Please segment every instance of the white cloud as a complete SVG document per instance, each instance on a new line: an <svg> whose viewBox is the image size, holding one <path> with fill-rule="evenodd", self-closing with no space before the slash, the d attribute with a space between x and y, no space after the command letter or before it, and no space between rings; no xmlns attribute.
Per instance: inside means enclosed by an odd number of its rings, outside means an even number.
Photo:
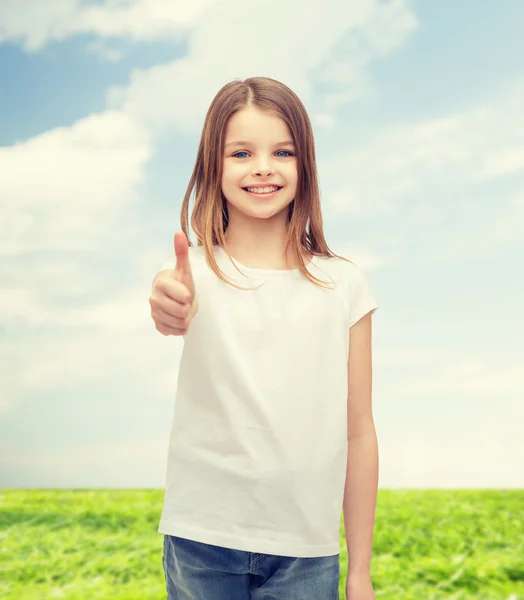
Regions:
<svg viewBox="0 0 524 600"><path fill-rule="evenodd" d="M172 399L178 376L176 367L180 359L183 343L182 338L171 336L165 337L156 331L148 312L147 294L143 289L139 309L129 315L129 331L111 331L112 327L106 320L96 320L92 327L86 327L84 322L73 324L67 328L56 325L38 334L21 329L0 344L0 363L2 367L2 388L0 396L0 412L8 412L13 409L20 398L29 395L36 404L42 396L53 390L73 389L83 385L103 385L109 381L121 381L126 389L139 389L145 385L148 397ZM106 410L107 416L121 407L119 403L125 401L126 393L122 397L108 400ZM68 320L75 312L70 310L64 310L65 315L55 320ZM125 411L128 417L132 416L133 409L130 405ZM115 307L118 320L126 316L117 314ZM90 415L94 409L90 407Z"/></svg>
<svg viewBox="0 0 524 600"><path fill-rule="evenodd" d="M186 29L198 18L202 11L219 0L119 0L109 0L102 5L86 5L77 0L24 0L23 8L18 0L3 0L0 4L0 41L20 42L26 51L33 52L40 50L50 43L64 40L72 36L91 33L105 39L118 38L126 38L137 41L168 40L179 41L185 34Z"/></svg>
<svg viewBox="0 0 524 600"><path fill-rule="evenodd" d="M145 434L141 440L117 441L98 441L90 443L79 442L65 452L61 449L55 450L51 448L35 451L23 447L15 452L10 452L10 447L0 448L0 475L3 487L24 488L86 488L101 487L106 488L159 487L164 484L168 443L164 436L147 439ZM115 420L116 427L119 421Z"/></svg>
<svg viewBox="0 0 524 600"><path fill-rule="evenodd" d="M100 57L104 60L111 63L117 63L121 61L125 56L125 52L121 49L108 46L106 42L102 38L98 38L88 45L87 50L92 54Z"/></svg>
<svg viewBox="0 0 524 600"><path fill-rule="evenodd" d="M147 442L124 443L112 442L100 442L85 444L80 444L66 454L61 451L54 451L34 453L21 452L16 455L2 456L2 463L12 465L21 468L29 464L35 468L44 469L71 470L81 468L96 468L100 463L105 462L110 458L111 462L126 463L127 467L146 467L158 461L168 451L165 441L151 440Z"/></svg>
<svg viewBox="0 0 524 600"><path fill-rule="evenodd" d="M317 127L322 128L328 130L332 130L334 123L333 115L327 112L321 112L310 116L313 128Z"/></svg>
<svg viewBox="0 0 524 600"><path fill-rule="evenodd" d="M88 250L98 247L104 237L118 235L115 231L123 208L134 204L139 197L139 190L145 176L145 167L152 154L152 148L148 133L142 126L125 114L114 110L82 119L70 127L57 128L10 147L0 148L0 196L2 200L2 217L0 233L0 255L15 255L47 250Z"/></svg>
<svg viewBox="0 0 524 600"><path fill-rule="evenodd" d="M331 157L321 165L323 173L330 177L344 178L351 190L346 204L340 199L338 205L340 212L352 212L358 210L380 213L392 203L416 192L436 181L451 183L474 182L490 179L503 174L515 173L523 168L524 128L524 118L521 110L505 99L502 93L491 105L473 108L462 113L413 123L395 124L376 132L372 137L354 144L355 148ZM358 202L352 203L351 196L357 196Z"/></svg>
<svg viewBox="0 0 524 600"><path fill-rule="evenodd" d="M239 3L230 1L211 6L200 17L190 35L188 56L167 64L133 72L130 85L113 87L108 94L109 104L148 124L157 134L164 134L172 128L188 133L198 133L203 117L215 93L230 79L254 76L267 76L286 82L307 105L310 100L313 80L334 86L343 84L343 102L369 93L365 68L374 60L395 49L404 42L418 24L414 15L401 0L386 5L370 0L347 4L336 0L329 0L321 4L311 3L305 11L302 3L294 1L283 3L278 0L268 0L264 6L265 14L279 14L278 19L271 19L271 31L269 36L267 19L255 17L259 5L255 0ZM340 44L349 44L354 51L341 53ZM334 93L327 98L328 103L336 102Z"/></svg>
<svg viewBox="0 0 524 600"><path fill-rule="evenodd" d="M351 143L345 142L343 148L319 163L319 172L323 181L329 181L334 190L327 210L336 218L349 215L376 220L389 218L391 225L390 243L398 243L398 239L411 239L422 230L426 236L420 239L419 248L425 261L447 262L460 255L464 259L499 251L521 241L524 218L524 181L513 191L496 191L496 197L485 198L478 186L485 182L491 182L508 175L518 176L524 169L524 114L520 108L524 103L524 88L519 81L495 93L489 102L458 113L411 123L392 124ZM472 226L472 218L477 220L477 226Z"/></svg>
<svg viewBox="0 0 524 600"><path fill-rule="evenodd" d="M145 167L152 154L151 143L146 129L121 112L108 111L81 120L70 127L57 128L8 148L0 148L0 196L2 200L2 217L0 221L0 255L11 258L2 270L2 281L6 283L0 297L0 326L11 336L0 345L2 372L2 407L5 412L13 403L13 399L33 382L35 391L46 385L57 388L81 382L86 372L79 357L84 353L98 362L90 373L104 373L108 366L109 343L97 340L91 345L87 343L71 353L67 345L75 341L62 339L53 353L50 341L32 344L22 332L40 327L52 328L58 340L60 327L82 332L93 326L111 339L117 334L137 328L146 321L147 300L144 296L145 289L124 289L112 294L107 292L107 282L100 267L104 251L117 241L125 242L138 234L130 211L138 200L145 175ZM85 300L94 295L99 296L97 301ZM38 354L28 360L34 348ZM136 273L150 279L150 274Z"/></svg>
<svg viewBox="0 0 524 600"><path fill-rule="evenodd" d="M400 441L398 439L379 443L380 466L379 487L384 488L451 489L522 488L524 484L524 471L520 448L516 440L506 440L498 436L489 435L483 436L469 433L463 440L437 438L433 439L423 438L414 434Z"/></svg>

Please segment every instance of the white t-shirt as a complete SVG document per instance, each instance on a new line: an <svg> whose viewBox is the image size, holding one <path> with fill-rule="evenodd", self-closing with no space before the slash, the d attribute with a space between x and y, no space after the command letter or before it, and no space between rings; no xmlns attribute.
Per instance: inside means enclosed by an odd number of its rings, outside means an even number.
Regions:
<svg viewBox="0 0 524 600"><path fill-rule="evenodd" d="M340 553L340 531L347 461L347 416L349 328L377 306L364 273L355 265L337 258L314 257L308 268L312 274L333 286L330 276L336 283L335 290L322 288L307 280L298 270L278 271L247 268L234 261L248 278L237 271L220 245L213 247L218 266L241 287L259 287L252 291L241 291L220 280L207 264L203 246L189 247L189 256L200 307L186 334L180 363L172 428L169 443L165 497L158 532L248 552L300 557L321 557ZM162 269L175 268L176 256L162 264Z"/></svg>

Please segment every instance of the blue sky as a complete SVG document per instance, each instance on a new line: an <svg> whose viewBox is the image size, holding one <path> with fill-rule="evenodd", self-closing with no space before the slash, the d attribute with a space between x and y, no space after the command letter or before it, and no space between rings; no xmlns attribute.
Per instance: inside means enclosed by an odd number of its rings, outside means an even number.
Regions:
<svg viewBox="0 0 524 600"><path fill-rule="evenodd" d="M314 126L326 238L331 248L357 262L365 271L380 306L374 316L374 416L380 444L380 487L523 487L524 449L520 441L524 415L523 286L524 198L524 5L516 0L493 3L326 1L305 11L302 3L265 1L262 12L273 15L269 37L265 20L252 21L261 3L205 0L190 3L141 1L84 2L49 0L45 10L34 0L20 8L14 1L0 4L0 256L2 288L0 299L0 487L162 487L182 339L159 335L151 320L148 300L154 275L172 252L173 234L180 229L180 207L194 161L205 112L215 93L230 79L262 75L282 80L301 96Z"/></svg>

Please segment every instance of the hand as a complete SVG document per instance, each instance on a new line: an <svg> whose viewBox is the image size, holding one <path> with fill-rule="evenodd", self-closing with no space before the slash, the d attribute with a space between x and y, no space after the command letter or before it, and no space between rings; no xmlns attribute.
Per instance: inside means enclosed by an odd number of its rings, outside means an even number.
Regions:
<svg viewBox="0 0 524 600"><path fill-rule="evenodd" d="M156 329L165 336L171 335L178 336L183 335L187 332L192 319L198 311L198 302L188 252L189 247L186 235L182 232L176 232L174 239L174 245L177 262L174 270L161 271L154 280L152 291L149 301L151 308L151 315L155 323Z"/></svg>
<svg viewBox="0 0 524 600"><path fill-rule="evenodd" d="M369 573L362 573L354 574L350 573L347 578L346 585L346 600L375 600L375 596L371 580Z"/></svg>

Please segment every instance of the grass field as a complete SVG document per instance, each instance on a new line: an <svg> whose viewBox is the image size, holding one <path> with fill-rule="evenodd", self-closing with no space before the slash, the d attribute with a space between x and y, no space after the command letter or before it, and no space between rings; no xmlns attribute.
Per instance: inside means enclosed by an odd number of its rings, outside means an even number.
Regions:
<svg viewBox="0 0 524 600"><path fill-rule="evenodd" d="M63 598L69 600L165 600L166 596L162 566L163 537L157 531L163 498L163 490L0 490L0 599L5 600L42 600ZM466 600L524 600L524 491L516 490L483 491L381 490L378 495L371 573L377 600ZM347 561L342 515L341 514L340 596L343 600Z"/></svg>

